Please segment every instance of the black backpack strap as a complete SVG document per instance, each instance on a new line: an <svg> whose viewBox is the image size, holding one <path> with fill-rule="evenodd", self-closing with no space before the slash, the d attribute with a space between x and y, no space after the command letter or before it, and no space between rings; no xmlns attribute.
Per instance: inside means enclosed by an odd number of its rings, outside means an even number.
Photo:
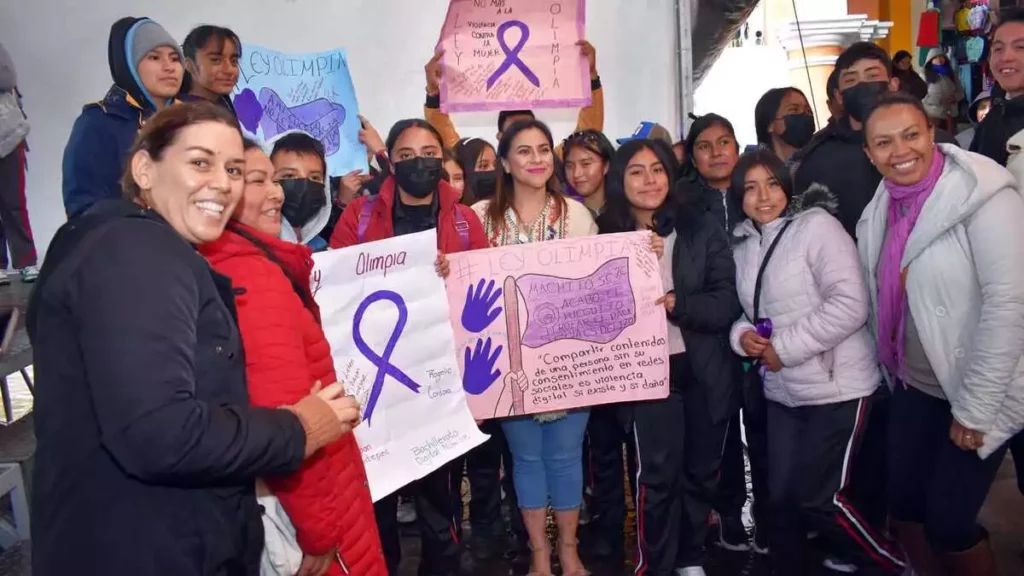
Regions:
<svg viewBox="0 0 1024 576"><path fill-rule="evenodd" d="M761 264L757 274L755 285L754 294L753 311L754 317L752 320L755 326L760 319L760 300L762 288L763 277L770 259L785 231L792 224L793 220L788 220L783 226L770 245Z"/></svg>

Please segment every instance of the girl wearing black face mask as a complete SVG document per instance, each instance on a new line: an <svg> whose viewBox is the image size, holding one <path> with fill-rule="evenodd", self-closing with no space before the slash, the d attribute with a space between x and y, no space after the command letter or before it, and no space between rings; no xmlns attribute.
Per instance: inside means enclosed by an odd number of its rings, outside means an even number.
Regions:
<svg viewBox="0 0 1024 576"><path fill-rule="evenodd" d="M806 96L796 87L771 89L763 95L755 106L755 128L759 146L772 151L781 159L789 165L795 153L809 143L815 132L815 123L813 113Z"/></svg>
<svg viewBox="0 0 1024 576"><path fill-rule="evenodd" d="M471 205L480 200L493 197L497 186L498 174L496 153L494 147L489 143L479 138L463 138L458 141L451 150L455 161L463 170L465 184L461 200L462 204Z"/></svg>

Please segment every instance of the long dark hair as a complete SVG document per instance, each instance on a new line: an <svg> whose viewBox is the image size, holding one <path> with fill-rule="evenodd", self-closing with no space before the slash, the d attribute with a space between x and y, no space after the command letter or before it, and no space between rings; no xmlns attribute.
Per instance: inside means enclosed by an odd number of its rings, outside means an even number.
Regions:
<svg viewBox="0 0 1024 576"><path fill-rule="evenodd" d="M513 206L514 181L510 172L506 171L502 165L495 196L488 206L487 217L495 225L502 222L506 211ZM552 149L554 156L554 142L550 129L541 121L533 119L518 121L512 124L504 131L497 152L499 158L507 160L511 152L512 143L519 134L527 130L534 129L541 131ZM555 195L558 201L557 208L559 217L567 211L566 200L562 192L562 186L554 170L546 185L548 194Z"/></svg>
<svg viewBox="0 0 1024 576"><path fill-rule="evenodd" d="M693 160L694 156L694 148L697 140L702 133L713 126L720 126L726 130L732 137L736 145L738 151L739 145L735 135L735 130L731 122L724 117L713 113L709 113L696 118L690 128L685 140L686 156L686 163L685 170L692 175L700 175Z"/></svg>
<svg viewBox="0 0 1024 576"><path fill-rule="evenodd" d="M761 166L771 174L780 185L788 201L792 200L794 189L794 184L791 172L784 163L773 151L760 148L743 154L739 159L733 171L728 193L734 205L742 207L745 194L745 183L748 172L754 167Z"/></svg>
<svg viewBox="0 0 1024 576"><path fill-rule="evenodd" d="M794 87L785 87L781 88L775 88L768 91L761 97L755 106L754 113L756 137L758 143L768 146L772 145L771 135L768 129L777 116L780 107L785 96L790 93L799 93L806 101L806 97L802 91Z"/></svg>
<svg viewBox="0 0 1024 576"><path fill-rule="evenodd" d="M665 169L668 183L668 193L662 205L655 212L655 227L662 230L677 210L679 202L673 189L677 176L677 162L671 149L665 142L642 139L627 141L617 150L611 161L605 183L606 204L604 210L597 220L600 233L632 232L636 230L637 224L631 205L626 195L624 183L627 169L634 156L643 150L649 150L654 153Z"/></svg>
<svg viewBox="0 0 1024 576"><path fill-rule="evenodd" d="M478 138L463 138L457 142L451 150L453 160L462 168L464 175L465 187L462 198L463 204L471 204L479 199L475 185L477 172L476 165L484 150L489 149L494 150L493 146L485 140Z"/></svg>
<svg viewBox="0 0 1024 576"><path fill-rule="evenodd" d="M219 47L217 51L222 51L225 42L233 42L240 60L242 56L242 44L238 35L229 28L213 25L201 25L192 29L186 37L182 45L182 51L186 59L191 61L198 66L197 53L210 42L216 42ZM183 79L181 93L186 94L191 91L194 80L186 68Z"/></svg>

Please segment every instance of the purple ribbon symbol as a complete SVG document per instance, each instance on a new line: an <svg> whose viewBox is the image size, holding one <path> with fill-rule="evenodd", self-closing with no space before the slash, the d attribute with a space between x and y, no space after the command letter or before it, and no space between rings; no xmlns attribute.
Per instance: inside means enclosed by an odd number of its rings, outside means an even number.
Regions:
<svg viewBox="0 0 1024 576"><path fill-rule="evenodd" d="M489 91L500 77L513 66L517 67L528 80L537 87L540 88L540 80L525 63L519 58L519 54L525 46L530 36L529 27L523 22L516 20L509 20L500 25L497 32L497 40L506 57L500 66L487 80L486 87ZM506 32L513 27L519 28L521 35L519 40L511 50L508 46L505 39Z"/></svg>
<svg viewBox="0 0 1024 576"><path fill-rule="evenodd" d="M401 296L395 292L386 290L381 290L371 294L364 299L357 309L353 320L353 340L358 350L373 364L378 368L364 412L364 419L369 426L376 403L382 391L384 381L386 376L390 376L407 387L415 393L419 393L420 386L398 368L390 363L390 358L399 339L406 325L408 313L406 304ZM360 328L363 317L370 305L381 300L386 300L392 302L398 310L398 320L382 354L378 354L367 345L361 334Z"/></svg>

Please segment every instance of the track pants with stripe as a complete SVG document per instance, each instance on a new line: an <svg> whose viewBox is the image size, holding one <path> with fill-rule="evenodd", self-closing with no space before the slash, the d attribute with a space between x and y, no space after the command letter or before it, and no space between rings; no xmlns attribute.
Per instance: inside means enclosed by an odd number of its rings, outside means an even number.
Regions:
<svg viewBox="0 0 1024 576"><path fill-rule="evenodd" d="M37 255L29 222L25 189L25 156L26 146L23 141L15 150L6 156L0 158L0 224L2 231L0 238L6 241L6 246L0 243L0 251L5 252L3 259L4 268L6 268L6 251L9 246L13 267L18 269L37 264Z"/></svg>
<svg viewBox="0 0 1024 576"><path fill-rule="evenodd" d="M828 549L853 562L866 574L902 574L905 560L899 547L872 527L850 502L848 496L852 467L870 411L870 398L857 400L814 406L790 407L771 401L767 402L769 505L771 522L770 551L777 573L796 576L810 573L809 566L805 566L806 533L817 531Z"/></svg>
<svg viewBox="0 0 1024 576"><path fill-rule="evenodd" d="M418 514L416 523L421 537L421 559L418 576L454 576L458 574L460 557L460 552L452 494L454 489L453 466L449 464L408 485ZM397 492L377 501L374 506L378 529L390 576L398 576L402 554L400 529L397 519Z"/></svg>
<svg viewBox="0 0 1024 576"><path fill-rule="evenodd" d="M635 574L639 576L669 576L678 568L701 565L708 518L716 495L718 477L729 420L712 422L703 389L697 384L686 353L670 356L671 391L667 400L635 403L634 408L634 432L638 464L636 497L638 554Z"/></svg>

